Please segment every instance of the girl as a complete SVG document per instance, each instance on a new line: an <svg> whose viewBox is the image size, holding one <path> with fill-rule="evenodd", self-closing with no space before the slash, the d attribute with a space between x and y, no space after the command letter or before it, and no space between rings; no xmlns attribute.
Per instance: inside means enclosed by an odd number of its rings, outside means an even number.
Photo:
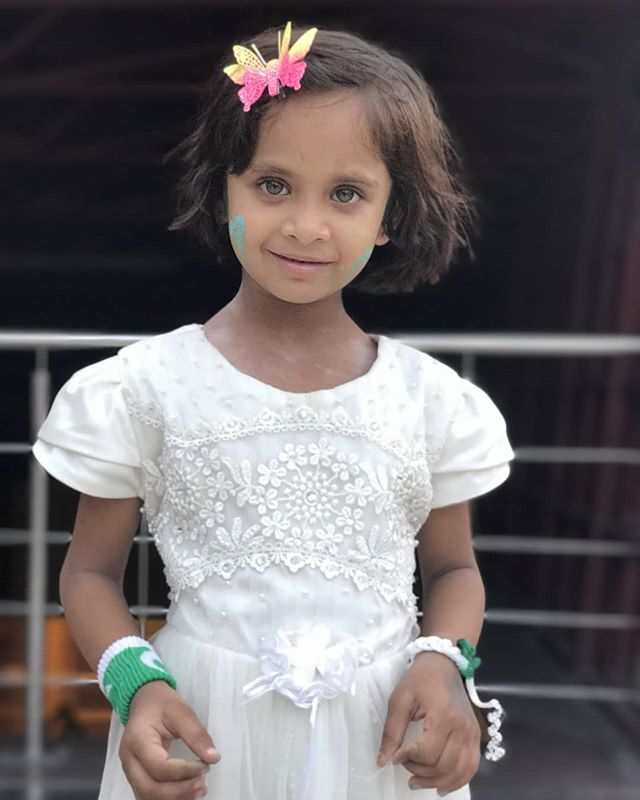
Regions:
<svg viewBox="0 0 640 800"><path fill-rule="evenodd" d="M231 247L243 273L237 296L203 324L191 323L131 345L74 373L58 394L32 450L50 474L81 492L72 542L61 573L61 598L74 636L114 707L99 800L192 800L400 800L419 787L426 798L469 799L469 782L479 766L484 718L472 681L486 598L472 547L468 501L505 481L513 457L503 417L485 392L430 356L383 335L368 335L346 314L341 294L347 285L378 294L406 291L441 278L459 245L466 244L472 204L457 175L450 139L423 78L401 59L351 34L324 30L295 31L267 30L234 50L208 82L196 127L177 150L183 166L179 212L172 227L193 229L218 255ZM148 643L141 639L122 594L122 578L141 506L164 563L171 601L166 624ZM501 707L494 705L487 758L499 759ZM417 547L424 595L421 626L412 594Z"/></svg>

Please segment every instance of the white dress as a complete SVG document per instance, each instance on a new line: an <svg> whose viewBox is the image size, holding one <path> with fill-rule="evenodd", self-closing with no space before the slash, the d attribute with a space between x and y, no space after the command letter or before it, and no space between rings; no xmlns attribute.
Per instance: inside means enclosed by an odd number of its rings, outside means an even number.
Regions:
<svg viewBox="0 0 640 800"><path fill-rule="evenodd" d="M181 693L209 731L222 757L207 775L208 797L223 800L409 800L409 772L401 765L376 765L390 695L409 664L405 648L419 633L414 582L416 535L431 509L474 498L505 481L513 455L503 417L486 393L438 360L392 338L378 335L378 357L367 374L331 389L300 393L283 391L237 370L205 337L202 325L193 323L121 348L117 354L77 370L60 390L33 446L33 453L49 474L82 493L107 498L141 497L149 528L163 561L170 590L167 624L151 638ZM99 800L134 800L117 755L123 725L113 713ZM405 742L421 737L423 720L409 722ZM451 800L470 798L468 785L445 796ZM435 788L418 795L435 800ZM174 742L172 753L185 752Z"/></svg>

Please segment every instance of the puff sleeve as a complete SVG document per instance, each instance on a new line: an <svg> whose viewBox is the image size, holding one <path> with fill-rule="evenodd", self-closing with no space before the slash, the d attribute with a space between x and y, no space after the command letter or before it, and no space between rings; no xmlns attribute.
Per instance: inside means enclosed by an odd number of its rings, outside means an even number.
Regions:
<svg viewBox="0 0 640 800"><path fill-rule="evenodd" d="M488 395L479 387L464 378L460 378L462 390L445 436L444 443L432 471L431 480L433 491L432 509L470 499L490 491L506 480L510 473L509 461L515 457L508 439L505 419Z"/></svg>
<svg viewBox="0 0 640 800"><path fill-rule="evenodd" d="M59 391L44 422L38 432L31 451L45 470L59 481L82 493L103 498L144 497L140 454L131 419L125 403L119 370L118 355L88 365L75 372Z"/></svg>

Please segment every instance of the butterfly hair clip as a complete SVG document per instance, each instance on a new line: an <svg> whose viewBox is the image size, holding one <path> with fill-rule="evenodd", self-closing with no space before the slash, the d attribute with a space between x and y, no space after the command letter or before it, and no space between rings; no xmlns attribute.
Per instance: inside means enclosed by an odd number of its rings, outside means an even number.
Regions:
<svg viewBox="0 0 640 800"><path fill-rule="evenodd" d="M246 113L262 95L266 87L270 96L279 95L284 98L283 87L289 87L295 90L300 90L300 81L306 69L306 62L302 60L309 50L318 29L314 27L309 29L299 37L289 49L291 34L291 22L287 22L284 32L278 31L278 58L265 61L255 44L252 44L253 51L241 45L233 45L233 53L237 63L225 67L223 71L233 82L243 87L237 92Z"/></svg>

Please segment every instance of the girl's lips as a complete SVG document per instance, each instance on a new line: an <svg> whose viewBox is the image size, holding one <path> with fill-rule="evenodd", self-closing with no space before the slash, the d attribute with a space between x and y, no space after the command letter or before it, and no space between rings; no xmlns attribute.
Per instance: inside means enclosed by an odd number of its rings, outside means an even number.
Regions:
<svg viewBox="0 0 640 800"><path fill-rule="evenodd" d="M303 262L291 260L272 252L272 254L279 266L289 273L301 277L308 277L318 272L332 262L313 263L309 262L303 263Z"/></svg>
<svg viewBox="0 0 640 800"><path fill-rule="evenodd" d="M279 253L274 251L269 251L274 255L283 259L294 262L306 264L312 264L325 265L331 262L325 260L313 259L307 259L295 256L288 254Z"/></svg>

